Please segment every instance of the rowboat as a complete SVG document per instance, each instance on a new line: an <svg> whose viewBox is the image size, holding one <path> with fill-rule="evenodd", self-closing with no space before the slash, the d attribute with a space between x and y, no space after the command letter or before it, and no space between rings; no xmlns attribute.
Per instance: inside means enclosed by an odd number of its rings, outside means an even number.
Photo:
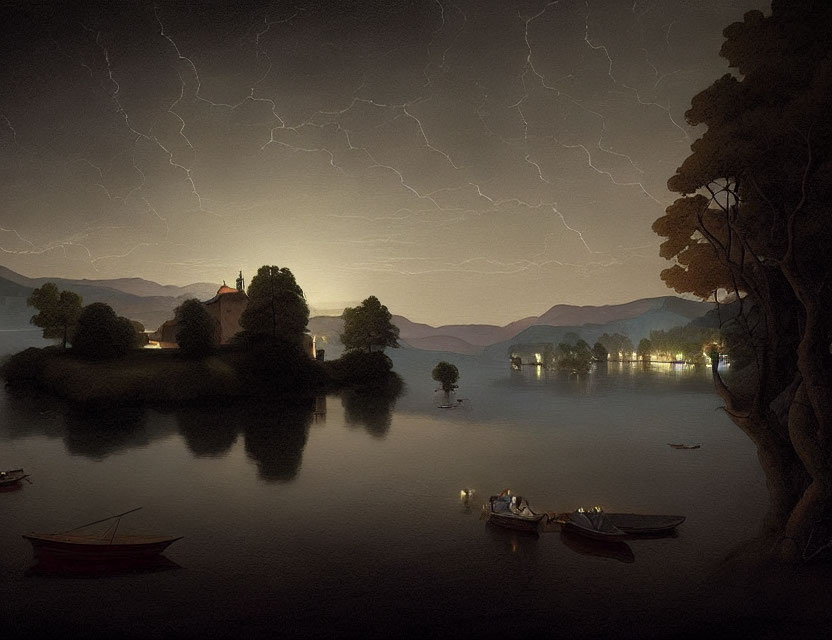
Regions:
<svg viewBox="0 0 832 640"><path fill-rule="evenodd" d="M565 530L598 540L619 540L628 534L613 524L599 507L587 510L580 508L563 520L562 525Z"/></svg>
<svg viewBox="0 0 832 640"><path fill-rule="evenodd" d="M540 526L546 514L533 512L525 499L511 494L510 490L505 490L499 495L489 497L489 505L484 505L484 509L487 515L487 522L497 526L524 532L537 533Z"/></svg>
<svg viewBox="0 0 832 640"><path fill-rule="evenodd" d="M623 513L612 513L603 511L599 506L587 510L579 509L569 514L561 514L557 520L565 529L577 533L599 540L612 540L619 539L624 536L652 535L659 536L668 534L685 521L685 516L671 515Z"/></svg>
<svg viewBox="0 0 832 640"><path fill-rule="evenodd" d="M648 535L669 533L686 520L685 516L669 515L662 515L623 513L609 513L605 512L604 515L614 526L628 534L633 535L645 534Z"/></svg>
<svg viewBox="0 0 832 640"><path fill-rule="evenodd" d="M23 535L32 545L35 558L55 559L60 558L105 561L118 561L150 558L159 554L182 537L150 535L116 535L121 517L138 509L133 510L90 523L62 533L32 533ZM107 530L100 534L78 534L72 532L97 524L114 520Z"/></svg>
<svg viewBox="0 0 832 640"><path fill-rule="evenodd" d="M15 470L0 471L0 487L10 486L19 482L30 476L24 472L23 469L13 469Z"/></svg>

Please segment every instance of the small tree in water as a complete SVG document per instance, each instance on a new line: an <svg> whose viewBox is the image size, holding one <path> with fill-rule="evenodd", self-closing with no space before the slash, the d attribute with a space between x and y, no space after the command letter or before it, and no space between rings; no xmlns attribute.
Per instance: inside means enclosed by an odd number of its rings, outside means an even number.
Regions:
<svg viewBox="0 0 832 640"><path fill-rule="evenodd" d="M440 383L445 395L445 403L449 404L450 392L459 386L455 384L459 378L459 372L456 366L444 361L440 361L434 368L432 372L432 378Z"/></svg>

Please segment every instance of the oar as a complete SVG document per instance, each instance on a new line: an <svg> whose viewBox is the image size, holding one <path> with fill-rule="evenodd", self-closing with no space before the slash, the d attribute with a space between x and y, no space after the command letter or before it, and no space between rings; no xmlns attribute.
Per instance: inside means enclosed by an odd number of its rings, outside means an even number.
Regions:
<svg viewBox="0 0 832 640"><path fill-rule="evenodd" d="M120 514L111 516L100 520L85 524L63 532L66 533L97 524L116 518L119 518L130 513L140 510L143 507L138 507Z"/></svg>

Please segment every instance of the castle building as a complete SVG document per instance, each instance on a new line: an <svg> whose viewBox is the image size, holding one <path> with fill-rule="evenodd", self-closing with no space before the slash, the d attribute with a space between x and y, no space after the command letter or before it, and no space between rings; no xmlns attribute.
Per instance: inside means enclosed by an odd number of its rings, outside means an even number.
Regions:
<svg viewBox="0 0 832 640"><path fill-rule="evenodd" d="M240 288L231 288L223 283L214 297L202 303L208 313L216 321L216 329L215 340L216 344L227 344L235 334L241 331L240 318L248 303L248 295ZM238 287L241 286L242 279L241 276L238 280Z"/></svg>
<svg viewBox="0 0 832 640"><path fill-rule="evenodd" d="M235 335L242 331L240 320L242 314L248 304L249 299L245 291L245 284L241 271L236 280L236 288L230 288L224 281L214 297L202 303L208 313L215 320L215 344L220 345L228 344ZM176 340L177 322L175 318L163 323L157 330L152 339L156 340L161 348L179 348ZM316 358L316 342L315 337L304 333L303 340L303 348L312 358Z"/></svg>

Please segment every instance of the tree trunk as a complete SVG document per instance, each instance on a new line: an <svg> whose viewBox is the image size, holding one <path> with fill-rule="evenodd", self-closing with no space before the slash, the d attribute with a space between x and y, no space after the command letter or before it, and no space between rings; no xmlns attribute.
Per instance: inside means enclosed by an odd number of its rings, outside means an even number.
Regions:
<svg viewBox="0 0 832 640"><path fill-rule="evenodd" d="M801 383L789 410L789 434L794 449L811 478L811 482L792 511L783 531L783 537L778 547L781 558L790 561L800 560L806 549L814 528L832 517L832 454L818 436L818 426L812 406L809 402L806 385Z"/></svg>
<svg viewBox="0 0 832 640"><path fill-rule="evenodd" d="M810 480L803 465L788 440L781 436L778 417L770 406L742 409L738 400L723 381L715 367L712 372L716 390L725 403L726 412L734 423L752 440L757 450L758 459L765 476L769 497L768 510L763 521L763 536L775 538L781 536L795 506L799 501Z"/></svg>

